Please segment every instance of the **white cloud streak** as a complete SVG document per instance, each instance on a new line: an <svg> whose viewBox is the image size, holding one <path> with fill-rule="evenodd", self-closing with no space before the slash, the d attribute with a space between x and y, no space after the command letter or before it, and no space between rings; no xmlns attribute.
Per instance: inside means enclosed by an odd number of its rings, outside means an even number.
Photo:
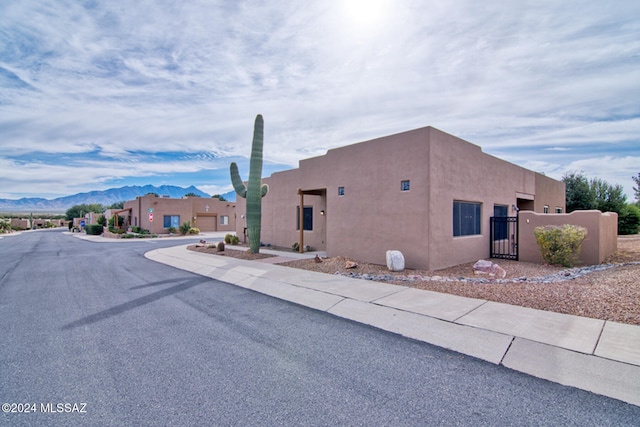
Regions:
<svg viewBox="0 0 640 427"><path fill-rule="evenodd" d="M87 190L136 177L225 169L229 157L248 156L253 119L259 112L265 116L265 159L291 168L302 158L323 154L329 148L429 125L469 140L515 163L543 166L556 172L586 165L587 159L603 159L602 146L607 146L606 157L615 168L587 168L612 184L638 173L636 140L640 129L640 87L637 70L640 64L640 6L637 2L543 1L534 2L377 0L366 9L348 8L343 1L167 1L107 2L63 0L4 2L0 9L0 161L10 172L0 173L4 193L17 196L30 190L41 195ZM132 152L165 153L216 153L216 158L191 163L171 161L126 163ZM29 177L49 175L57 179L55 191ZM229 188L223 173L219 182L207 184L215 188ZM65 163L65 157L84 154L87 158ZM83 176L81 188L76 177Z"/></svg>

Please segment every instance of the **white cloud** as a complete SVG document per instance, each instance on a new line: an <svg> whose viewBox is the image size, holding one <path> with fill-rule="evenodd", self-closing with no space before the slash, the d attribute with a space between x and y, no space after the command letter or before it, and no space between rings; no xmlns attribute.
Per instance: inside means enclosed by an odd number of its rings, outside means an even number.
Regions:
<svg viewBox="0 0 640 427"><path fill-rule="evenodd" d="M614 7L602 2L573 1L563 2L430 2L377 0L373 2L311 1L233 2L187 1L89 2L24 0L0 5L0 158L24 186L12 180L16 192L69 193L79 188L90 190L112 179L190 173L213 168L205 162L144 162L129 153L214 152L221 157L249 156L253 119L258 112L265 116L265 160L294 167L301 158L323 154L328 148L430 125L468 140L511 161L524 161L555 174L606 155L616 164L637 156L631 144L640 132L638 69L640 65L640 3L620 0ZM66 158L92 152L96 163L64 163ZM50 174L58 180L53 190L29 178ZM228 188L229 183L221 176L211 188ZM0 176L0 188L9 185L8 178ZM51 155L59 155L59 163L51 162ZM624 163L624 174L634 166ZM41 161L23 162L28 156ZM603 155L602 144L610 150Z"/></svg>

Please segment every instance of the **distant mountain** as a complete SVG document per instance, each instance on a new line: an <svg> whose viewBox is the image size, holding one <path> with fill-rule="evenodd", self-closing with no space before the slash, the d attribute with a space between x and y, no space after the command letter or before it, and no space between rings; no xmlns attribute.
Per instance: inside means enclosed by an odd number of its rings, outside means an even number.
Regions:
<svg viewBox="0 0 640 427"><path fill-rule="evenodd" d="M155 193L161 196L168 196L172 198L182 198L185 194L192 193L205 198L211 197L210 195L201 191L193 186L185 188L176 186L165 185L156 187L151 185L144 186L128 186L100 191L94 191L67 196L54 199L34 198L24 198L15 200L9 199L0 199L0 211L9 212L35 212L39 211L52 212L63 212L75 205L86 204L99 204L107 206L120 202L132 200L139 196L143 196L149 193ZM231 196L235 202L235 193L227 193L223 195L226 199L231 201Z"/></svg>

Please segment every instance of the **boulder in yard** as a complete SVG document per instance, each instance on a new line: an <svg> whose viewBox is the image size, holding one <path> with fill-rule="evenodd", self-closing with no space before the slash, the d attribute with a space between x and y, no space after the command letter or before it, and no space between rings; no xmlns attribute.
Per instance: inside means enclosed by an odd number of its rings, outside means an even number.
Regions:
<svg viewBox="0 0 640 427"><path fill-rule="evenodd" d="M345 264L345 268L348 269L350 269L358 267L358 265L357 263L353 261L347 260Z"/></svg>
<svg viewBox="0 0 640 427"><path fill-rule="evenodd" d="M387 266L390 271L399 272L404 270L405 266L405 260L403 255L400 251L396 250L388 250L386 253L386 258Z"/></svg>
<svg viewBox="0 0 640 427"><path fill-rule="evenodd" d="M490 261L484 260L478 260L473 266L474 274L478 275L482 274L486 274L492 277L497 277L502 278L506 277L506 271L498 265Z"/></svg>

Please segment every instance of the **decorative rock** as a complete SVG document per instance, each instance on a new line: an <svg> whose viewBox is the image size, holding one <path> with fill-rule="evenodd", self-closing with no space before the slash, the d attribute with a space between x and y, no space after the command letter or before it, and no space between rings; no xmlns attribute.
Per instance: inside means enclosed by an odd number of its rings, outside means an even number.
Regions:
<svg viewBox="0 0 640 427"><path fill-rule="evenodd" d="M403 255L400 251L394 250L388 250L386 253L386 260L387 266L390 271L399 272L403 271L405 267L405 260Z"/></svg>
<svg viewBox="0 0 640 427"><path fill-rule="evenodd" d="M611 268L632 265L640 265L640 262L628 262L616 264L604 264L564 270L547 276L533 277L522 276L517 278L508 279L482 278L462 278L437 276L401 275L374 275L350 272L348 273L335 272L334 274L360 279L380 281L412 281L414 280L456 282L482 284L514 284L524 282L550 284L574 279L594 272L606 270ZM349 263L357 264L352 261L346 261ZM569 272L569 277L565 274Z"/></svg>
<svg viewBox="0 0 640 427"><path fill-rule="evenodd" d="M502 268L495 264L490 261L482 260L478 260L473 266L474 274L487 274L492 277L497 276L501 278L506 277L506 271Z"/></svg>
<svg viewBox="0 0 640 427"><path fill-rule="evenodd" d="M314 259L315 262L318 263L322 263L323 261L317 253Z"/></svg>
<svg viewBox="0 0 640 427"><path fill-rule="evenodd" d="M359 265L357 263L353 261L347 260L345 264L345 268L350 269L355 268Z"/></svg>

